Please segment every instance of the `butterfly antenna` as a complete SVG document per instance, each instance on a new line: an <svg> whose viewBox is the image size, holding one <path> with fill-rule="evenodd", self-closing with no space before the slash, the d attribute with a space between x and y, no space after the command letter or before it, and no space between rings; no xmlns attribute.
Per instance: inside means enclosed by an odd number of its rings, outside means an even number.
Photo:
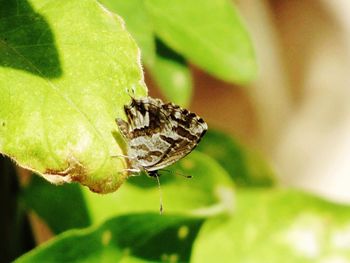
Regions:
<svg viewBox="0 0 350 263"><path fill-rule="evenodd" d="M193 176L184 174L177 172L175 172L171 170L162 169L161 171L164 171L175 175L179 175L188 179L193 178L191 177Z"/></svg>
<svg viewBox="0 0 350 263"><path fill-rule="evenodd" d="M127 92L128 94L132 99L135 98L135 88L133 85L131 88L127 88Z"/></svg>
<svg viewBox="0 0 350 263"><path fill-rule="evenodd" d="M156 173L155 177L157 181L158 185L159 194L160 202L160 214L164 213L163 212L163 204L162 193L160 183L159 175L157 174Z"/></svg>

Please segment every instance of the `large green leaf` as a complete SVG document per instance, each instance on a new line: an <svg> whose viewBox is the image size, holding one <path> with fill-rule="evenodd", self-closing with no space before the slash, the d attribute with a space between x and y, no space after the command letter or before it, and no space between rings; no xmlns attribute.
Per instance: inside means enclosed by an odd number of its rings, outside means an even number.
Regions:
<svg viewBox="0 0 350 263"><path fill-rule="evenodd" d="M243 25L239 16L231 0L193 0L189 1L185 0L172 1L154 0L145 0L147 9L152 19L156 34L168 45L189 60L210 73L224 80L232 82L243 83L252 80L256 74L256 64L253 49L247 32Z"/></svg>
<svg viewBox="0 0 350 263"><path fill-rule="evenodd" d="M39 173L52 182L79 181L94 191L104 193L116 190L125 179L125 175L121 172L124 166L122 160L110 156L122 152L113 135L119 138L115 132L116 126L114 121L115 117L122 117L123 107L131 99L125 89L134 89L136 94L144 95L146 89L139 60L139 52L135 43L123 26L122 20L105 9L94 0L81 1L77 0L61 1L46 0L18 1L0 0L0 94L0 152L9 156L22 166Z"/></svg>
<svg viewBox="0 0 350 263"><path fill-rule="evenodd" d="M237 142L230 136L222 132L211 129L207 133L204 140L203 139L196 149L210 156L220 163L221 166L227 170L227 171L233 179L236 185L244 187L250 186L254 187L259 186L272 186L274 182L274 176L271 169L263 158L256 153L245 148Z"/></svg>
<svg viewBox="0 0 350 263"><path fill-rule="evenodd" d="M190 257L193 242L203 221L201 218L196 218L177 216L162 216L155 214L135 214L113 218L97 228L92 228L84 230L73 230L60 235L50 242L30 252L19 258L16 262L20 263L29 262L139 262L188 262Z"/></svg>
<svg viewBox="0 0 350 263"><path fill-rule="evenodd" d="M130 32L137 42L141 49L142 60L149 70L152 76L167 99L175 103L186 107L190 101L192 93L192 80L190 71L184 58L183 57L167 47L164 43L157 39L155 46L155 43L153 31L153 26L144 4L144 0L131 0L127 1L123 0L100 0L108 9L122 16L126 23L126 27Z"/></svg>
<svg viewBox="0 0 350 263"><path fill-rule="evenodd" d="M100 0L98 0L110 10L116 14L120 15L124 20L126 24L127 29L132 35L135 39L141 50L142 60L146 65L151 65L154 63L155 51L156 50L153 32L153 27L147 12L145 9L144 2L143 0Z"/></svg>
<svg viewBox="0 0 350 263"><path fill-rule="evenodd" d="M232 182L227 173L211 158L198 152L192 152L189 156L167 169L175 174L169 174L165 171L160 171L161 175L160 180L163 199L164 214L173 213L193 213L207 215L225 213L233 209L234 193ZM159 213L159 201L160 195L156 180L145 175L130 177L127 182L118 192L107 195L98 195L88 191L84 191L91 217L93 222L100 222L114 215L126 214L132 212L146 212L151 211ZM180 175L190 175L194 177L187 179Z"/></svg>
<svg viewBox="0 0 350 263"><path fill-rule="evenodd" d="M195 242L191 262L217 262L219 257L219 262L258 262L262 263L287 262L350 262L350 207L333 204L297 191L274 190L250 191L238 190L235 214L231 217L220 217L209 219L203 226L198 237Z"/></svg>

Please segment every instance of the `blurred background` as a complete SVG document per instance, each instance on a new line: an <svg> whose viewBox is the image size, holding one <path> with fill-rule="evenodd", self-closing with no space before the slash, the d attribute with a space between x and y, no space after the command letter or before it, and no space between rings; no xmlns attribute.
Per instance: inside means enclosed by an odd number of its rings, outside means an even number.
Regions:
<svg viewBox="0 0 350 263"><path fill-rule="evenodd" d="M230 1L220 0L216 6L237 29L237 39L229 24L219 24L226 20L198 15L197 10L209 10L215 1L205 0L200 8L191 10L191 1L180 1L190 20L186 21L186 16L179 18L179 28L161 28L167 21L158 15L159 10L176 14L176 2L172 2L173 9L165 10L165 1L130 0L126 1L100 0L107 9L123 17L126 27L141 48L145 79L150 95L180 104L201 116L209 125L209 131L195 151L171 169L175 172L194 175L190 182L180 176L162 176L161 181L166 213L183 216L194 215L198 222L181 232L193 237L189 243L167 243L163 240L177 240L180 232L175 234L165 227L165 236L156 240L160 246L154 246L153 232L139 235L153 237L140 245L140 251L151 251L152 256L127 250L141 239L133 231L135 227L154 221L154 225L142 228L152 230L168 220L168 216L158 217L159 192L156 184L145 176L130 179L114 194L98 195L77 184L54 186L25 170L14 166L9 159L1 158L1 198L6 216L1 217L2 245L4 262L9 261L38 245L52 239L58 249L49 246L24 258L24 262L35 262L50 255L64 256L61 249L85 241L95 249L89 238L96 234L96 239L101 240L99 230L110 229L113 237L103 235L101 243L112 241L115 232L124 237L133 236L127 246L119 240L111 244L142 260L155 260L169 262L211 262L219 255L224 262L333 262L349 262L350 256L350 162L348 158L350 154L350 71L350 2L345 0L330 1L322 0L307 1L247 0L234 0L232 10L225 5ZM235 77L230 78L230 69L224 73L225 65L215 67L201 58L201 48L193 44L194 39L184 37L184 42L175 42L182 26L187 29L186 22L204 32L219 28L228 36L221 44L232 39L239 42L234 51L238 57L243 53L242 71L239 63L232 66ZM60 234L75 228L82 228L99 225L91 232L75 232L85 238L77 241L71 231L62 239ZM94 262L100 262L84 250L74 253L78 262L85 255ZM122 229L108 223L122 217L128 224ZM153 212L157 216L141 215L140 221L132 224L133 214ZM177 258L165 253L167 245L180 251ZM211 57L226 60L213 47ZM202 35L204 42L217 39ZM257 71L252 65L256 56ZM147 19L148 15L154 18L151 24Z"/></svg>
<svg viewBox="0 0 350 263"><path fill-rule="evenodd" d="M336 1L263 1L245 0L235 2L250 34L257 58L258 68L257 78L250 85L236 85L226 83L212 77L194 66L191 68L194 77L195 91L191 104L191 108L205 118L212 128L223 130L246 144L262 152L273 167L281 185L299 187L339 202L350 202L350 163L348 159L350 155L350 105L348 101L350 90L349 70L350 66L350 44L349 40L350 20L347 12L350 8L350 3L344 0ZM150 93L154 92L153 86L150 86Z"/></svg>

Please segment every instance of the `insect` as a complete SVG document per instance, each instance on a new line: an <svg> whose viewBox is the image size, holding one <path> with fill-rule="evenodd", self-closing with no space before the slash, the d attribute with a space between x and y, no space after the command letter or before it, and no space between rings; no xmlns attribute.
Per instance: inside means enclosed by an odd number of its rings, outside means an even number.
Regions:
<svg viewBox="0 0 350 263"><path fill-rule="evenodd" d="M134 173L138 173L144 171L150 176L159 178L157 171L174 163L190 153L197 145L206 132L208 127L204 120L195 114L172 103L163 103L160 99L156 99L151 97L145 97L138 99L132 98L131 104L123 106L127 118L127 122L117 117L116 122L121 133L127 145L127 157L129 161L130 168L126 170Z"/></svg>

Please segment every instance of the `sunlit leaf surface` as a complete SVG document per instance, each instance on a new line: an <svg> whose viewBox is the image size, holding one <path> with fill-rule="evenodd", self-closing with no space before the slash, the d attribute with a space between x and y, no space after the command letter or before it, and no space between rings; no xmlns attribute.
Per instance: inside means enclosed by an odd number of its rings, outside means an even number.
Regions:
<svg viewBox="0 0 350 263"><path fill-rule="evenodd" d="M119 15L125 20L126 26L141 48L142 61L162 92L166 99L183 106L187 106L190 101L192 93L192 77L186 61L182 56L169 48L165 44L155 37L154 32L153 25L143 0L131 0L127 1L123 0L100 0L100 2L113 12Z"/></svg>
<svg viewBox="0 0 350 263"><path fill-rule="evenodd" d="M10 1L0 0L0 25L0 152L14 159L20 165L43 175L52 182L78 181L97 192L108 192L116 190L125 179L121 172L124 166L120 159L110 157L121 152L120 146L113 135L116 129L114 118L122 117L123 107L131 99L125 89L135 88L136 94L145 94L142 71L139 62L139 52L136 44L125 29L121 20L93 0L81 1L76 0L66 1L35 0L31 1Z"/></svg>
<svg viewBox="0 0 350 263"><path fill-rule="evenodd" d="M155 52L156 50L152 24L144 4L143 0L99 0L100 4L101 3L112 12L122 17L125 22L127 30L128 30L136 41L141 50L142 62L148 65L152 65L154 62Z"/></svg>

